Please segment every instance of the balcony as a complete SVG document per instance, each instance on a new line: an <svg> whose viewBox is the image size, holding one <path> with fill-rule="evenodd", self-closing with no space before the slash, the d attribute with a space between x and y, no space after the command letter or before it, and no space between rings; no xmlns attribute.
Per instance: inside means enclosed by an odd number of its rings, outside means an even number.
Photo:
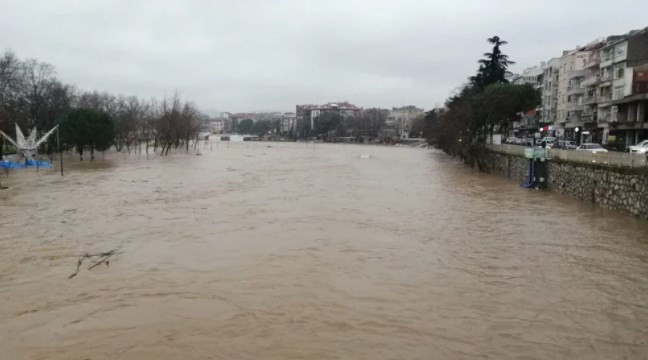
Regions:
<svg viewBox="0 0 648 360"><path fill-rule="evenodd" d="M606 115L601 115L601 116L597 118L597 122L600 123L608 123L610 119L610 115L608 114L604 114Z"/></svg>
<svg viewBox="0 0 648 360"><path fill-rule="evenodd" d="M598 108L588 107L582 112L581 117L586 121L596 121L598 114Z"/></svg>
<svg viewBox="0 0 648 360"><path fill-rule="evenodd" d="M595 85L600 81L600 79L599 75L594 75L596 76L589 76L584 79L581 83L581 85L585 87Z"/></svg>
<svg viewBox="0 0 648 360"><path fill-rule="evenodd" d="M601 60L600 57L596 56L595 57L588 59L584 65L585 70L586 69L594 67L599 65Z"/></svg>
<svg viewBox="0 0 648 360"><path fill-rule="evenodd" d="M613 78L611 73L609 73L601 75L600 80L600 82L604 82L612 80Z"/></svg>
<svg viewBox="0 0 648 360"><path fill-rule="evenodd" d="M583 119L577 114L572 114L566 119L565 123L565 127L571 127L571 128L575 127L582 126Z"/></svg>
<svg viewBox="0 0 648 360"><path fill-rule="evenodd" d="M585 92L586 89L583 87L569 87L566 92L567 95L581 94Z"/></svg>
<svg viewBox="0 0 648 360"><path fill-rule="evenodd" d="M597 101L597 97L595 96L585 96L583 99L583 103L584 105L595 104Z"/></svg>
<svg viewBox="0 0 648 360"><path fill-rule="evenodd" d="M581 77L584 77L585 75L585 70L572 70L574 71L570 71L567 75L567 78L570 79Z"/></svg>
<svg viewBox="0 0 648 360"><path fill-rule="evenodd" d="M575 102L571 102L566 104L565 109L567 111L581 111L584 109L584 105L581 103Z"/></svg>
<svg viewBox="0 0 648 360"><path fill-rule="evenodd" d="M608 106L612 100L612 95L611 93L609 94L599 95L597 98L598 105L601 106Z"/></svg>
<svg viewBox="0 0 648 360"><path fill-rule="evenodd" d="M600 68L608 67L608 66L612 65L613 61L613 56L612 58L611 56L606 59L604 57L600 63Z"/></svg>

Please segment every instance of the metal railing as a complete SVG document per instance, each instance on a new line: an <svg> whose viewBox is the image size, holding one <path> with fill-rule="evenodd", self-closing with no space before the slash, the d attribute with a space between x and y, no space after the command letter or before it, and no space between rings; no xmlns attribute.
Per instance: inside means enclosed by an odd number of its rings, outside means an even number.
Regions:
<svg viewBox="0 0 648 360"><path fill-rule="evenodd" d="M623 167L632 168L648 166L648 154L642 154L618 152L604 152L594 153L587 151L549 149L549 158L555 158L567 161L594 164L600 164L615 167Z"/></svg>
<svg viewBox="0 0 648 360"><path fill-rule="evenodd" d="M596 84L600 79L600 76L598 75L593 75L591 76L587 76L581 83L582 86L587 86Z"/></svg>
<svg viewBox="0 0 648 360"><path fill-rule="evenodd" d="M585 62L584 67L585 68L589 68L596 65L600 64L601 60L601 58L597 56L590 58Z"/></svg>
<svg viewBox="0 0 648 360"><path fill-rule="evenodd" d="M548 149L548 160L557 159L586 164L595 164L613 167L633 168L648 167L648 154L642 154L619 152L606 152L594 153L587 151L552 149ZM513 155L521 156L525 156L526 146L505 144L499 145L489 145L485 147L496 152Z"/></svg>
<svg viewBox="0 0 648 360"><path fill-rule="evenodd" d="M599 95L597 98L598 101L601 102L607 102L612 100L612 94L605 94L603 95Z"/></svg>
<svg viewBox="0 0 648 360"><path fill-rule="evenodd" d="M512 155L524 156L525 152L525 146L508 144L496 145L491 144L487 144L486 147L487 148L493 151Z"/></svg>
<svg viewBox="0 0 648 360"><path fill-rule="evenodd" d="M567 88L567 90L566 94L569 95L575 94L584 93L586 89L585 87L575 86L571 86Z"/></svg>

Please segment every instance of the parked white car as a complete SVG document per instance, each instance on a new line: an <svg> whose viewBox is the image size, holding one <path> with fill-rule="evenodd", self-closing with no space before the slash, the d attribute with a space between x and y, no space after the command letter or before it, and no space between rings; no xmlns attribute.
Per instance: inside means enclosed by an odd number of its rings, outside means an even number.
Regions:
<svg viewBox="0 0 648 360"><path fill-rule="evenodd" d="M555 137L544 137L539 141L539 145L540 144L544 143L546 148L550 149L555 147L557 142L557 138Z"/></svg>
<svg viewBox="0 0 648 360"><path fill-rule="evenodd" d="M592 153L600 153L609 152L599 144L595 143L585 143L576 148L577 151L588 151Z"/></svg>
<svg viewBox="0 0 648 360"><path fill-rule="evenodd" d="M629 145L628 150L630 153L647 154L648 154L648 139L642 141L636 145L630 146Z"/></svg>
<svg viewBox="0 0 648 360"><path fill-rule="evenodd" d="M568 150L572 150L577 148L576 142L571 140L559 140L557 144L557 147L560 149Z"/></svg>

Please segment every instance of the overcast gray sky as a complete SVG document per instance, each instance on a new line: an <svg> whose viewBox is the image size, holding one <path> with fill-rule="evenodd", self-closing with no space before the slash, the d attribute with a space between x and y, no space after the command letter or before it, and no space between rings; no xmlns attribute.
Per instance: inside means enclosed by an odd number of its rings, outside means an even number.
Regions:
<svg viewBox="0 0 648 360"><path fill-rule="evenodd" d="M0 0L0 47L13 49L21 58L36 58L54 65L59 78L80 88L159 98L179 90L184 98L194 100L203 111L294 111L294 104L347 100L363 107L387 107L412 104L427 108L443 102L450 92L476 71L478 58L489 49L486 38L496 34L510 43L503 50L517 63L512 70L517 71L599 37L648 26L648 1L564 1L500 1L316 0L229 0L225 1L187 0L170 1L118 0L108 1Z"/></svg>

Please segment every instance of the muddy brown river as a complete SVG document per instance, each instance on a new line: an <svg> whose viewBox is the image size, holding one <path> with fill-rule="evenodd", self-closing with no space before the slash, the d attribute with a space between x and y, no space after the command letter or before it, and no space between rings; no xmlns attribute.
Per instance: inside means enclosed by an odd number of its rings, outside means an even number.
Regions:
<svg viewBox="0 0 648 360"><path fill-rule="evenodd" d="M148 160L143 155L109 154L92 164L68 160L64 178L54 171L14 170L0 181L11 188L0 191L0 359L648 359L648 222L546 192L524 190L508 179L476 172L438 152L416 148L292 143L239 143L202 148L202 156L182 153ZM85 261L76 277L69 279L81 254L102 252L118 249L108 264L87 270L91 262Z"/></svg>

